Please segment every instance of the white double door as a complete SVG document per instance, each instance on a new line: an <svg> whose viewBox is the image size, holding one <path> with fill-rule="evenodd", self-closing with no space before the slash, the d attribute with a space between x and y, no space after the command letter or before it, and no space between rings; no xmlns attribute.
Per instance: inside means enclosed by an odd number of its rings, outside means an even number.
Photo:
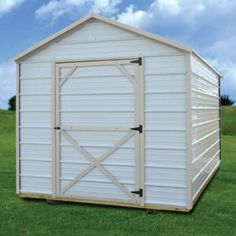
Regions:
<svg viewBox="0 0 236 236"><path fill-rule="evenodd" d="M141 205L143 204L143 124L142 58L133 59L79 62L71 63L57 63L55 69L56 73L55 92L55 146L54 194L59 197L68 198L85 199L89 201L102 201L126 203Z"/></svg>

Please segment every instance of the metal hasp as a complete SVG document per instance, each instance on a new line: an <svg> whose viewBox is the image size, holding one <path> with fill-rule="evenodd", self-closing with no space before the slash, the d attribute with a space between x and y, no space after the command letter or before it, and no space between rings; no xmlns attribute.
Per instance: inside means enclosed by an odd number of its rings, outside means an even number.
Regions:
<svg viewBox="0 0 236 236"><path fill-rule="evenodd" d="M136 194L137 194L141 197L143 197L143 189L139 189L138 191L131 191L131 193Z"/></svg>
<svg viewBox="0 0 236 236"><path fill-rule="evenodd" d="M62 128L60 127L54 127L54 129L59 130Z"/></svg>
<svg viewBox="0 0 236 236"><path fill-rule="evenodd" d="M143 132L143 128L142 125L138 125L140 126L129 129L132 130L139 131L139 133L142 133Z"/></svg>
<svg viewBox="0 0 236 236"><path fill-rule="evenodd" d="M130 63L139 63L137 64L142 65L142 58L140 57L136 60L130 61Z"/></svg>

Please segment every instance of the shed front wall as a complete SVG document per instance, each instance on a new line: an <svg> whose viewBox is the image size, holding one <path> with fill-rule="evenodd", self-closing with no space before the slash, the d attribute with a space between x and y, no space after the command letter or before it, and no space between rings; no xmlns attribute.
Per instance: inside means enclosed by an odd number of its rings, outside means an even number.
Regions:
<svg viewBox="0 0 236 236"><path fill-rule="evenodd" d="M210 178L219 165L220 159L220 89L219 76L197 58L193 54L191 62L192 72L192 136L193 134L192 147L193 156L192 163L192 199L194 202L206 183Z"/></svg>
<svg viewBox="0 0 236 236"><path fill-rule="evenodd" d="M54 65L55 61L84 61L82 60L117 58L143 57L144 67L143 75L144 79L144 132L145 136L144 149L145 156L144 171L144 203L149 204L182 208L186 207L187 186L186 173L186 65L187 57L185 53L174 48L156 42L143 37L98 21L94 21L87 24L76 31L42 49L20 62L20 85L19 93L20 113L19 118L20 136L19 140L20 144L19 153L20 162L19 167L19 193L52 194L53 145L52 138L54 131L52 90L53 92Z"/></svg>

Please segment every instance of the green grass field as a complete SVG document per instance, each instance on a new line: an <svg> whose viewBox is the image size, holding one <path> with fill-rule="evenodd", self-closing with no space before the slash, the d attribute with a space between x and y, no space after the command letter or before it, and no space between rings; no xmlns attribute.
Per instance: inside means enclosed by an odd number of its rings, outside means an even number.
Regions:
<svg viewBox="0 0 236 236"><path fill-rule="evenodd" d="M228 135L223 135L223 150L222 165L214 178L191 213L161 212L155 215L149 215L143 210L80 204L74 203L62 203L54 205L48 205L45 201L33 200L24 200L16 196L15 191L15 141L14 118L14 112L4 111L0 111L0 220L0 235L19 236L23 235L25 236L30 235L34 236L41 235L97 235L111 235L115 236L122 235L169 235L173 236L184 235L221 235L236 235L236 144L236 108L224 108L222 112L223 116L223 133Z"/></svg>
<svg viewBox="0 0 236 236"><path fill-rule="evenodd" d="M222 123L222 134L225 135L236 135L236 107L223 107L222 111L221 109Z"/></svg>

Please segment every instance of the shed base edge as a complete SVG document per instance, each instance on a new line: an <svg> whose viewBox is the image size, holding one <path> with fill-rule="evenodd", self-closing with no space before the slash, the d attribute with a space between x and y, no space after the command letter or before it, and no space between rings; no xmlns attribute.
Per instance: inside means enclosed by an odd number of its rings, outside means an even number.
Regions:
<svg viewBox="0 0 236 236"><path fill-rule="evenodd" d="M157 205L151 204L145 204L143 207L127 203L121 203L113 202L89 200L84 199L68 198L58 197L54 197L51 195L43 194L25 193L21 193L17 195L22 198L49 200L53 201L72 202L83 203L88 204L105 205L121 207L127 207L141 209L145 209L160 210L169 211L188 212L190 211L190 209L172 206Z"/></svg>

